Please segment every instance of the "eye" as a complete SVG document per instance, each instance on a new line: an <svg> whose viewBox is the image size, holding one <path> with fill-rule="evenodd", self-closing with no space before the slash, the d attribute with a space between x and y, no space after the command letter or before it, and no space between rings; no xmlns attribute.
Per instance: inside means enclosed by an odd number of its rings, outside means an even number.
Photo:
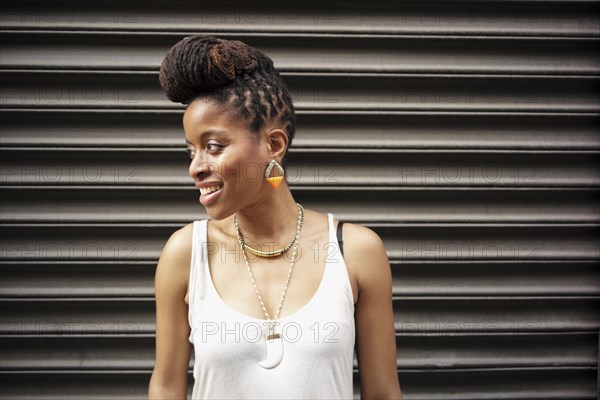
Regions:
<svg viewBox="0 0 600 400"><path fill-rule="evenodd" d="M223 148L225 146L215 143L208 143L207 146L208 149L211 150L217 151Z"/></svg>
<svg viewBox="0 0 600 400"><path fill-rule="evenodd" d="M215 152L221 150L221 149L226 146L216 143L208 143L206 148L210 151ZM184 150L190 159L192 159L195 157L195 153L196 153L195 149L189 147Z"/></svg>

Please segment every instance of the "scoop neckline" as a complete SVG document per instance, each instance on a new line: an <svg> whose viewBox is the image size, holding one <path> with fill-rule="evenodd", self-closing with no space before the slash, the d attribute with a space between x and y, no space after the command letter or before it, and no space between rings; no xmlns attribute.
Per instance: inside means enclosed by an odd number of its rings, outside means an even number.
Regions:
<svg viewBox="0 0 600 400"><path fill-rule="evenodd" d="M225 302L218 292L212 278L209 263L207 245L203 245L204 267L208 276L209 285L218 302L226 309L233 313L250 320L263 322L264 324L270 320L255 317L247 315L235 309ZM325 281L330 269L331 246L327 246L328 248L324 272L319 285L317 289L309 301L302 306L301 308L286 316L275 319L271 319L271 321L285 321L298 316L304 312L314 303L316 298L319 296L325 285ZM203 221L204 225L204 243L206 244L208 240L208 219ZM331 219L328 213L328 240L331 241ZM258 297L256 299L258 302Z"/></svg>

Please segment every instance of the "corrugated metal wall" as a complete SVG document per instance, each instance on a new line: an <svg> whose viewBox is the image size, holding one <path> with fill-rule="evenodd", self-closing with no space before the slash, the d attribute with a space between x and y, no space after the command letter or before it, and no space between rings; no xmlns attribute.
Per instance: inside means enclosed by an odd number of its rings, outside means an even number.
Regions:
<svg viewBox="0 0 600 400"><path fill-rule="evenodd" d="M301 204L374 229L384 238L393 269L399 379L406 399L595 399L598 392L598 337L600 185L599 2L595 1L483 1L347 2L340 6L321 1L280 4L276 2L123 1L3 2L1 55L1 181L2 187L1 336L1 398L52 399L145 398L154 360L154 268L169 233L195 219L206 218L188 174L181 121L182 107L166 101L158 83L158 66L168 48L184 36L203 32L242 40L270 54L293 92L300 124L290 157L292 190Z"/></svg>

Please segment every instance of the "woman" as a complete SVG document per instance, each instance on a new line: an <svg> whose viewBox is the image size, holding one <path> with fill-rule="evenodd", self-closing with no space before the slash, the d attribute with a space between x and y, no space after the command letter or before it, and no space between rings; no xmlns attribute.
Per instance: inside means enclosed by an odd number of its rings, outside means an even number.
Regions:
<svg viewBox="0 0 600 400"><path fill-rule="evenodd" d="M182 118L190 161L189 172L200 192L199 201L206 209L211 220L195 221L174 232L165 245L156 268L156 362L149 386L149 399L185 399L187 394L188 366L193 345L195 353L193 398L308 398L352 398L352 372L353 352L356 348L362 399L402 399L397 376L395 335L391 294L392 282L389 262L381 238L369 228L349 223L342 225L343 247L337 241L338 222L332 215L306 209L295 201L286 180L286 154L295 134L295 111L287 88L269 57L240 41L219 39L212 36L194 36L183 39L170 49L161 66L160 82L169 100L188 105Z"/></svg>

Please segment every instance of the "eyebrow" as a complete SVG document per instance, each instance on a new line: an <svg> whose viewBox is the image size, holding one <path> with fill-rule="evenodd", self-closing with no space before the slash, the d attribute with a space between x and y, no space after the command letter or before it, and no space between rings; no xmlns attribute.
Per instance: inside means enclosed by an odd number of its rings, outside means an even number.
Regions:
<svg viewBox="0 0 600 400"><path fill-rule="evenodd" d="M220 136L227 136L227 132L225 131L214 128L215 129L208 129L203 132L199 135L200 141L205 136L210 134L214 134ZM186 144L194 145L193 144L193 143L189 141L186 136L185 140Z"/></svg>

